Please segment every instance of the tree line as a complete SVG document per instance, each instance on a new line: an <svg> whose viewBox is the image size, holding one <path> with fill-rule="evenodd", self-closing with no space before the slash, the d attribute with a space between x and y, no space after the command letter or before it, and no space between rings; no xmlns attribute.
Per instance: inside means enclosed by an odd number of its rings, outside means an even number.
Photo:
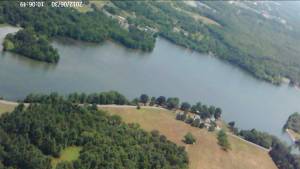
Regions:
<svg viewBox="0 0 300 169"><path fill-rule="evenodd" d="M155 97L151 97L146 94L141 94L140 97L134 99L130 101L130 100L120 93L116 91L109 91L107 92L93 93L89 94L83 93L77 93L77 92L69 94L64 97L55 92L50 94L38 94L32 93L26 96L23 101L27 103L33 103L46 102L54 100L61 100L65 99L73 103L88 104L102 104L131 105L136 105L140 104L154 106L158 106L163 107L170 110L179 109L183 111L191 111L191 112L199 115L204 118L212 118L210 117L220 118L222 113L222 109L214 106L208 106L203 104L203 105L199 102L192 106L187 102L183 102L181 103L179 97L167 97L163 96Z"/></svg>
<svg viewBox="0 0 300 169"><path fill-rule="evenodd" d="M52 94L52 100L50 99L38 104L33 103L26 107L21 103L13 112L2 115L0 119L0 168L7 169L51 169L51 157L60 157L60 151L70 146L78 146L82 147L80 154L77 160L70 162L62 162L57 165L55 169L92 168L104 168L111 169L116 168L137 169L156 169L169 168L188 169L188 157L186 152L183 147L179 147L170 141L164 136L155 131L149 133L139 128L137 124L125 124L119 116L109 116L106 112L97 110L96 106L80 106L64 99L60 97L55 98Z"/></svg>
<svg viewBox="0 0 300 169"><path fill-rule="evenodd" d="M65 97L61 96L57 93L52 93L48 95L46 94L29 94L29 95L25 97L24 102L29 103L41 103L46 102L59 100L63 100L65 99L72 103L81 104L114 104L119 105L130 104L130 101L123 95L118 92L114 91L107 91L109 92L93 93L89 94L83 93L72 93L68 95Z"/></svg>

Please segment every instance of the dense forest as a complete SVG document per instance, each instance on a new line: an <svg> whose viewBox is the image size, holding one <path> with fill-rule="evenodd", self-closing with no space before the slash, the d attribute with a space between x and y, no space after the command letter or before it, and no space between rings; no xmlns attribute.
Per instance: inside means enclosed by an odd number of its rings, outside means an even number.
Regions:
<svg viewBox="0 0 300 169"><path fill-rule="evenodd" d="M10 34L7 35L4 41L3 45L3 49L6 51L11 51L25 56L36 60L43 61L51 63L57 63L59 59L59 56L58 51L51 46L49 41L46 38L36 34L32 29L26 28L28 29L21 30L14 35Z"/></svg>
<svg viewBox="0 0 300 169"><path fill-rule="evenodd" d="M110 116L93 106L80 106L66 101L60 97L52 95L51 99L46 100L42 103L36 104L30 104L27 108L22 103L12 112L3 115L0 119L0 169L51 169L51 159L55 157L59 157L62 150L71 146L81 147L79 158L74 161L59 163L56 167L57 169L94 168L104 168L111 169L115 168L138 169L157 169L162 168L166 169L177 168L187 168L188 164L188 157L183 147L179 147L167 140L165 136L161 135L156 132L148 133L139 128L137 124L124 124L119 116Z"/></svg>
<svg viewBox="0 0 300 169"><path fill-rule="evenodd" d="M96 9L87 13L81 13L75 9L71 8L53 8L50 6L42 8L23 8L19 7L19 3L16 1L12 2L4 1L0 1L0 12L1 20L12 25L18 26L18 25L24 28L30 28L32 27L36 34L39 34L43 36L45 40L49 40L49 38L62 37L72 38L72 39L98 43L108 39L112 39L124 45L129 48L137 49L141 49L145 51L150 51L154 48L155 40L154 35L140 30L135 27L130 26L127 30L121 27L118 21L106 16L103 12ZM17 39L23 44L27 44L29 42L25 42L25 38L21 39ZM26 53L22 50L14 50L12 51L22 54ZM43 48L44 44L38 43L34 45L42 45L36 48ZM30 55L30 57L36 59L37 57ZM28 35L20 34L26 36L31 36L31 34ZM27 31L22 33L28 33ZM31 54L35 54L33 51Z"/></svg>

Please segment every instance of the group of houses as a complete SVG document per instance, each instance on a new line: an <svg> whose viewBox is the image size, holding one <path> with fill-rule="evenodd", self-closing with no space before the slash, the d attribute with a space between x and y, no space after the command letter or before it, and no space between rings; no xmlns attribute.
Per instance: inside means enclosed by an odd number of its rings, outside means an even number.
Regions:
<svg viewBox="0 0 300 169"><path fill-rule="evenodd" d="M199 114L194 114L180 111L180 112L177 113L176 118L178 120L185 121L185 122L193 125L197 127L202 126L208 129L212 127L213 127L217 130L221 129L220 128L216 122L216 119L213 117L203 119Z"/></svg>

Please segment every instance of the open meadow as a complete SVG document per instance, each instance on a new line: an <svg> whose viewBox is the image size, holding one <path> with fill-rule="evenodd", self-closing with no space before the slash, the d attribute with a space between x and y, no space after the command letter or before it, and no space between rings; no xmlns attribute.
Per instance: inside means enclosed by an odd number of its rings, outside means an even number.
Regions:
<svg viewBox="0 0 300 169"><path fill-rule="evenodd" d="M194 128L189 125L175 119L175 114L172 112L167 110L152 108L143 108L139 110L135 108L123 107L104 107L100 109L106 110L111 114L115 114L120 115L125 122L130 123L138 123L144 129L148 131L157 130L164 135L170 140L181 146L185 146L189 156L190 162L190 169L275 169L277 168L268 154L268 152L231 136L228 137L231 144L231 150L228 152L223 151L219 146L217 142L216 133L211 133L204 129ZM191 132L196 138L196 144L191 145L187 145L182 142L183 137L187 132Z"/></svg>

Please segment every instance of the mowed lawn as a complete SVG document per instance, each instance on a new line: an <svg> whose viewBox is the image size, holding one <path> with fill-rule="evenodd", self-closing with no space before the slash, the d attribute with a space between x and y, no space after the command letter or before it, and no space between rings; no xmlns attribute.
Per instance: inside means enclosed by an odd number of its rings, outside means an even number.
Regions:
<svg viewBox="0 0 300 169"><path fill-rule="evenodd" d="M229 140L231 144L232 150L226 152L221 149L217 143L216 133L212 133L204 129L195 128L175 119L175 115L173 112L166 110L151 108L143 108L139 110L135 108L109 107L100 109L106 110L111 114L115 114L120 115L125 122L130 123L139 123L142 128L148 131L154 130L154 129L158 130L170 140L182 146L185 146L189 156L190 162L190 169L275 169L277 168L270 157L267 152L236 138L229 136ZM196 144L191 145L187 145L182 142L183 137L187 132L191 132L197 139Z"/></svg>

